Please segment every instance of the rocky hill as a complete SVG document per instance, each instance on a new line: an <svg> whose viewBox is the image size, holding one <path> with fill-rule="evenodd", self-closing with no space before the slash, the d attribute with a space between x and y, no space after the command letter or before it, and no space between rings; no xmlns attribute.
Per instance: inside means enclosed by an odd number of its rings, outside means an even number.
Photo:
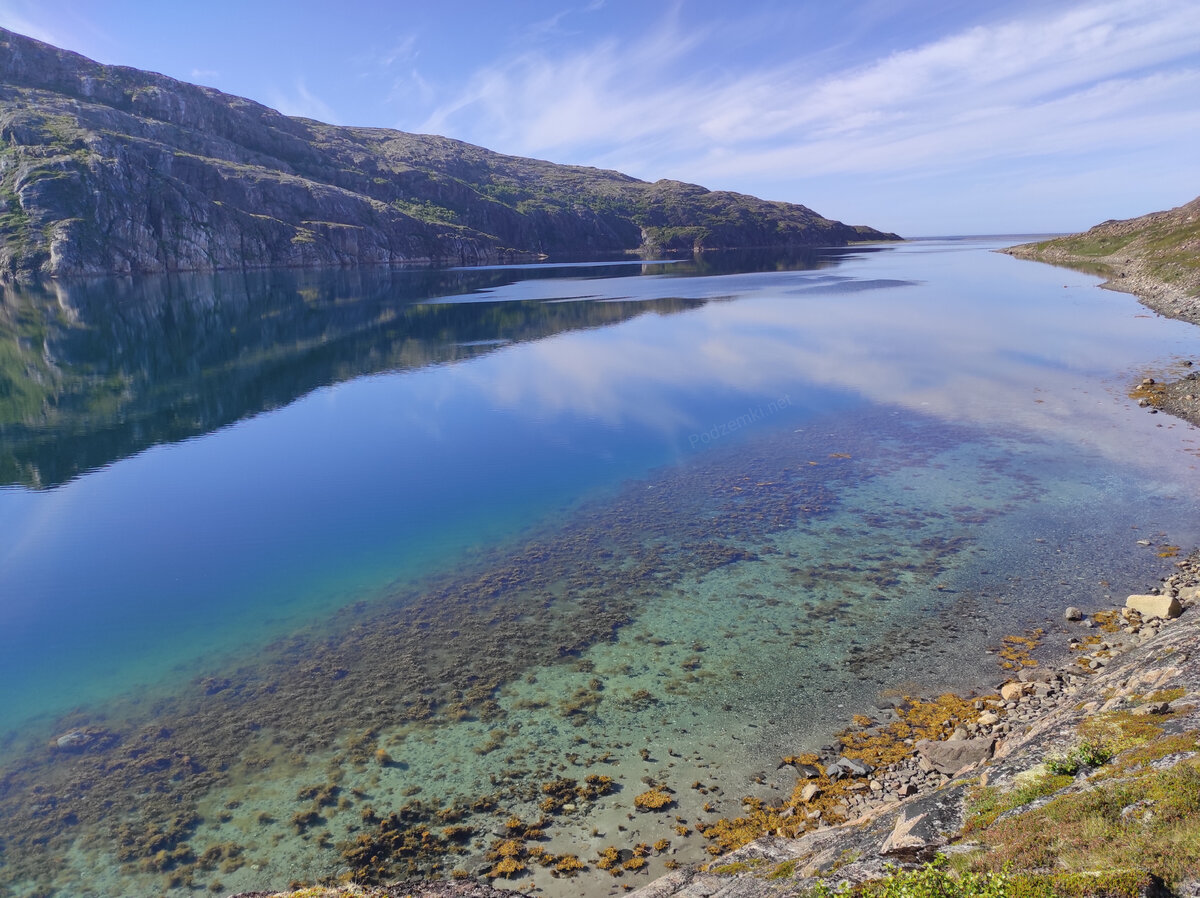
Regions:
<svg viewBox="0 0 1200 898"><path fill-rule="evenodd" d="M1086 271L1108 278L1105 287L1138 295L1143 303L1163 315L1200 323L1200 196L1188 203L1173 209L1126 220L1108 220L1082 233L1009 248L1002 252L1021 258L1032 259Z"/></svg>
<svg viewBox="0 0 1200 898"><path fill-rule="evenodd" d="M826 245L893 239L897 236L825 219L808 208L666 180L648 183L615 172L507 156L447 138L382 129L338 127L286 115L245 99L136 69L105 65L0 28L0 272L60 276L244 268L392 263L477 263L560 254Z"/></svg>

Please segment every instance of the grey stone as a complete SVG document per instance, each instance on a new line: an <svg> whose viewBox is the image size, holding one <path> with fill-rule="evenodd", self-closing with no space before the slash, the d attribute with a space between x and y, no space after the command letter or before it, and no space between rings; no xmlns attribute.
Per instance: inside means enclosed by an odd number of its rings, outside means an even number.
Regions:
<svg viewBox="0 0 1200 898"><path fill-rule="evenodd" d="M826 775L835 780L848 776L860 777L865 776L874 770L874 767L859 760L845 757L841 757L832 764L826 766Z"/></svg>
<svg viewBox="0 0 1200 898"><path fill-rule="evenodd" d="M991 736L963 740L938 742L927 740L921 740L916 743L917 749L923 759L927 760L933 769L948 776L952 776L964 768L975 765L991 757L996 742Z"/></svg>

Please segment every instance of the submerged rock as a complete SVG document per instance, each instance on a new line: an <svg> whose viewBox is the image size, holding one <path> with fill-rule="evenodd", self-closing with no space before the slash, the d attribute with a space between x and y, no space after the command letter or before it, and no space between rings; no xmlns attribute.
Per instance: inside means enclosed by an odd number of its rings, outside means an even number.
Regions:
<svg viewBox="0 0 1200 898"><path fill-rule="evenodd" d="M102 728L83 728L69 731L58 736L51 740L50 746L52 750L69 753L79 753L106 748L116 742L118 737L110 731Z"/></svg>

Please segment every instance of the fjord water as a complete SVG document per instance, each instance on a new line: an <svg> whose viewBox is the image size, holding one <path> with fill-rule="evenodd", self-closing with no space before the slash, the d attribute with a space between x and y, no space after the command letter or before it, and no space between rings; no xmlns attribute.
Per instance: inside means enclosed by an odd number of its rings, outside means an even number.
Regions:
<svg viewBox="0 0 1200 898"><path fill-rule="evenodd" d="M134 894L270 887L357 869L350 846L392 810L421 826L453 820L472 829L426 853L396 851L389 872L487 870L483 855L510 814L536 821L548 781L608 775L618 789L562 808L547 823L548 850L592 861L605 846L671 840L645 870L704 856L701 836L676 834L675 814L693 821L736 812L743 794L769 798L791 791L777 757L814 748L889 691L984 686L1002 675L985 651L1007 634L1056 620L1067 603L1099 608L1165 574L1167 547L1198 542L1195 430L1137 407L1127 394L1142 376L1171 374L1200 352L1195 328L1149 315L1131 297L1095 289L1096 278L991 254L1001 241L942 240L777 257L720 256L685 262L568 264L451 271L281 272L8 288L0 325L0 894ZM604 894L623 883L593 868L568 885L532 863L512 884L565 894ZM645 780L675 790L670 815L634 813Z"/></svg>

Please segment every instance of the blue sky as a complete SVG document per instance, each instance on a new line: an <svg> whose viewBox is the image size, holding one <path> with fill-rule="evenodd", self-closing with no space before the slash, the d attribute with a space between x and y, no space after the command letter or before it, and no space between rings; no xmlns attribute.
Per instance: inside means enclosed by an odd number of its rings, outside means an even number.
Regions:
<svg viewBox="0 0 1200 898"><path fill-rule="evenodd" d="M154 70L328 122L443 134L503 152L615 169L649 180L666 177L805 204L832 218L893 230L906 235L1069 231L1180 204L1200 194L1200 4L1195 0L1126 0L946 2L939 0L681 0L659 3L643 0L392 2L85 0L0 0L0 25L106 62Z"/></svg>

